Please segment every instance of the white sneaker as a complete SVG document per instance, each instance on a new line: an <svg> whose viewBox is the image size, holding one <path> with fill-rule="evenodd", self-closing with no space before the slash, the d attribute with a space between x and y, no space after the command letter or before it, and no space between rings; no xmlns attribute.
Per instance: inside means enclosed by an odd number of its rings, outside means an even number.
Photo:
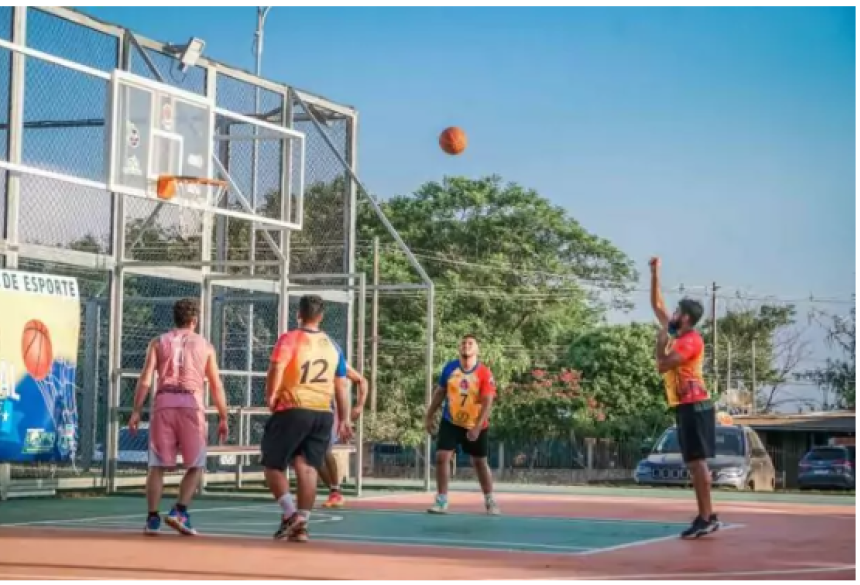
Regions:
<svg viewBox="0 0 860 585"><path fill-rule="evenodd" d="M447 501L437 496L433 506L428 508L427 512L431 514L447 514L448 505Z"/></svg>
<svg viewBox="0 0 860 585"><path fill-rule="evenodd" d="M485 504L486 510L488 515L495 516L501 515L501 511L494 499L489 499Z"/></svg>

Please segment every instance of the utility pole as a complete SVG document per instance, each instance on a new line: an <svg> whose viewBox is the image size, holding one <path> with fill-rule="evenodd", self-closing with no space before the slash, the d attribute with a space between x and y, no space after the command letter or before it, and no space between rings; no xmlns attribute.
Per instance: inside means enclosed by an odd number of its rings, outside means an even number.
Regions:
<svg viewBox="0 0 860 585"><path fill-rule="evenodd" d="M379 335L378 326L379 298L379 267L380 261L379 238L377 235L373 241L372 307L371 322L371 359L370 388L371 416L375 418L377 410L377 380Z"/></svg>
<svg viewBox="0 0 860 585"><path fill-rule="evenodd" d="M751 371L751 382L752 386L751 395L751 415L756 413L757 382L756 365L756 342L753 338L751 348L751 356L752 360Z"/></svg>
<svg viewBox="0 0 860 585"><path fill-rule="evenodd" d="M716 282L712 282L711 312L712 330L712 364L714 379L714 388L719 392L719 378L720 380L718 362L718 334L717 311L717 292L719 288Z"/></svg>

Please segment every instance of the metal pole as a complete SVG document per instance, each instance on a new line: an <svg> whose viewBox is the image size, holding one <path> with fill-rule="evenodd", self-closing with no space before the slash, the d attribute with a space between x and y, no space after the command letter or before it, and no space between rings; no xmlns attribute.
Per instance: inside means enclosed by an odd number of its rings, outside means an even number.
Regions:
<svg viewBox="0 0 860 585"><path fill-rule="evenodd" d="M755 339L753 339L751 349L752 364L751 369L751 414L756 414L757 379L756 364L756 344Z"/></svg>
<svg viewBox="0 0 860 585"><path fill-rule="evenodd" d="M727 343L727 362L726 385L726 393L728 397L731 389L732 367L732 348L731 343Z"/></svg>
<svg viewBox="0 0 860 585"><path fill-rule="evenodd" d="M16 51L11 54L11 63L8 114L9 118L8 147L8 162L18 163L22 162L23 142L25 83L25 71L26 59L24 55ZM9 172L6 179L5 230L6 241L14 246L13 250L5 254L5 268L18 268L18 257L17 246L19 242L20 174ZM12 42L26 46L27 18L28 7L23 6L13 8L12 21ZM0 463L0 500L5 500L11 490L11 466L7 463Z"/></svg>
<svg viewBox="0 0 860 585"><path fill-rule="evenodd" d="M719 386L718 348L718 334L717 311L717 295L718 287L715 281L712 285L711 314L712 326L712 363L714 379L714 387L718 392Z"/></svg>
<svg viewBox="0 0 860 585"><path fill-rule="evenodd" d="M426 344L426 368L425 407L429 407L434 389L434 302L435 292L433 283L429 282L427 290L427 312L426 319L427 323ZM428 434L425 438L424 485L425 491L431 492L431 475L430 460L432 448L432 437Z"/></svg>
<svg viewBox="0 0 860 585"><path fill-rule="evenodd" d="M254 348L255 314L253 301L248 306L247 320L246 368L249 375L246 379L245 395L243 405L248 407L252 407L253 383L250 375L254 367ZM271 7L257 7L257 25L255 33L255 75L261 77L262 64L264 31L265 21ZM253 213L257 211L258 155L259 146L257 137L259 130L255 125L254 130L255 138L252 142L251 161L251 178L250 203ZM252 222L250 228L249 256L251 263L249 273L255 275L256 245L256 224ZM254 93L254 115L258 114L260 109L260 87L255 84ZM240 443L247 444L250 436L239 436ZM250 434L250 427L245 431Z"/></svg>
<svg viewBox="0 0 860 585"><path fill-rule="evenodd" d="M379 238L378 236L373 239L373 280L371 328L371 363L370 382L371 416L375 419L378 401L377 394L377 380L378 358L379 336L378 321L379 303L379 271L380 259Z"/></svg>
<svg viewBox="0 0 860 585"><path fill-rule="evenodd" d="M359 290L357 330L358 343L356 345L356 364L357 368L360 373L364 373L365 343L366 295L366 282L365 275L361 274L359 278ZM363 485L363 457L364 435L364 414L363 409L359 417L356 441L356 496L361 498Z"/></svg>

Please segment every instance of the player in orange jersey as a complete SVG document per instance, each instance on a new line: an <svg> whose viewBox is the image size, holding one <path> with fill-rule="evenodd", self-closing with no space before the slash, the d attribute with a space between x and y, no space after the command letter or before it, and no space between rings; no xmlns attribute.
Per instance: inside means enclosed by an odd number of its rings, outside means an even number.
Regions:
<svg viewBox="0 0 860 585"><path fill-rule="evenodd" d="M266 381L266 399L273 413L267 422L262 440L262 462L267 485L283 511L282 521L273 538L303 542L308 539L307 525L316 496L317 470L322 466L329 444L334 421L331 404L334 400L339 421L338 435L341 440L348 440L352 435L348 406L347 367L343 354L335 342L319 328L325 311L323 301L317 294L300 298L298 315L301 327L281 335L273 351ZM284 470L291 463L296 471L298 510L293 502Z"/></svg>
<svg viewBox="0 0 860 585"><path fill-rule="evenodd" d="M676 430L682 457L690 472L695 491L698 507L698 514L689 528L682 532L682 538L696 538L715 532L721 525L717 516L713 511L710 488L711 478L707 460L716 456L716 412L705 384L703 375L704 343L702 336L694 328L703 315L703 307L697 300L683 298L670 318L661 294L659 277L660 261L658 257L650 260L651 276L651 304L660 325L655 348L655 355L658 371L663 375L668 404L675 410Z"/></svg>
<svg viewBox="0 0 860 585"><path fill-rule="evenodd" d="M332 450L338 439L337 430L339 422L337 417L335 417L329 448L326 453L324 465L319 469L320 480L329 488L329 497L322 507L329 508L338 508L343 507L345 501L340 490L340 478L337 461ZM347 377L349 381L358 386L358 395L356 403L351 409L350 418L353 423L358 420L364 408L368 390L368 381L357 371L347 364Z"/></svg>

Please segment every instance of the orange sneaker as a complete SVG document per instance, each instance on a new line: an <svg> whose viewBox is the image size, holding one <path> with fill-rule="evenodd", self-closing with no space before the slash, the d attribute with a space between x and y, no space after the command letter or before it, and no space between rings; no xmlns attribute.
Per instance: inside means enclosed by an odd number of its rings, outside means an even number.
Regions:
<svg viewBox="0 0 860 585"><path fill-rule="evenodd" d="M339 491L332 491L327 500L323 505L324 508L343 508L345 500L342 495Z"/></svg>

